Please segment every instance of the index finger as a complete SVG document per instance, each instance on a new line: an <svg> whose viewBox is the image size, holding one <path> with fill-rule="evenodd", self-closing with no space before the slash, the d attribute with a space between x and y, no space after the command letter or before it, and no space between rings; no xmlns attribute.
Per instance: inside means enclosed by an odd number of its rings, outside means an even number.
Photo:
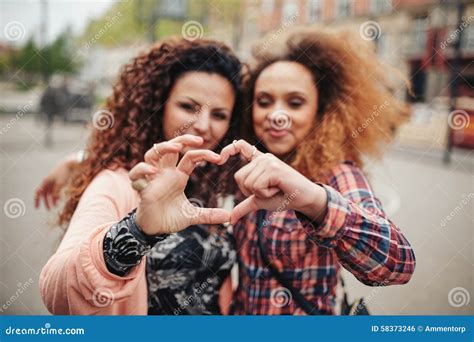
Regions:
<svg viewBox="0 0 474 342"><path fill-rule="evenodd" d="M250 213L259 209L259 207L257 203L257 199L255 195L251 195L251 196L247 198L238 204L234 207L231 213L231 218L230 223L233 225L244 216Z"/></svg>
<svg viewBox="0 0 474 342"><path fill-rule="evenodd" d="M207 150L194 150L192 151L188 151L183 157L179 163L177 169L189 175L191 174L197 165L198 162L202 161L206 161L210 162L215 163L221 158L217 153Z"/></svg>
<svg viewBox="0 0 474 342"><path fill-rule="evenodd" d="M203 141L202 137L187 134L180 136L170 140L156 144L146 152L144 158L145 162L155 165L159 162L159 160L167 154L177 153L181 151L185 146L192 147L198 147L202 145Z"/></svg>
<svg viewBox="0 0 474 342"><path fill-rule="evenodd" d="M221 156L221 161L217 164L221 165L225 163L232 156L237 154L241 154L247 161L251 161L254 158L263 154L262 152L257 150L255 146L250 144L241 138L240 140L234 142L230 144L223 148L220 154Z"/></svg>
<svg viewBox="0 0 474 342"><path fill-rule="evenodd" d="M167 141L168 142L164 142L156 144L145 153L144 158L145 162L156 166L162 157L167 154L174 153L178 153L182 150L183 146L179 144L172 143Z"/></svg>

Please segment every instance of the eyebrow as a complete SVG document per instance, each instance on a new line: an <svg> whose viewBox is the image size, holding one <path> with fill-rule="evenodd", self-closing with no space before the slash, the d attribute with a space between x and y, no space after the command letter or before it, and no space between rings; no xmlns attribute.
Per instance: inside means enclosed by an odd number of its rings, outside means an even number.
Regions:
<svg viewBox="0 0 474 342"><path fill-rule="evenodd" d="M307 94L301 91L292 91L288 93L283 94L286 96L298 95L303 97L307 97ZM258 95L262 95L260 94L267 95L271 96L271 94L265 91L260 91L256 94Z"/></svg>
<svg viewBox="0 0 474 342"><path fill-rule="evenodd" d="M192 103L198 106L202 106L201 105L199 102L188 96L185 96L185 98L192 102L194 102Z"/></svg>

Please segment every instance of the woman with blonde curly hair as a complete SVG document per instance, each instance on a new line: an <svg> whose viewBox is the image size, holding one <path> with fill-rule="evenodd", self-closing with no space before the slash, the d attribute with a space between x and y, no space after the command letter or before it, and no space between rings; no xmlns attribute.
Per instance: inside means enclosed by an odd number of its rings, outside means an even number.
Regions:
<svg viewBox="0 0 474 342"><path fill-rule="evenodd" d="M373 51L355 48L356 39L322 30L295 32L285 40L285 46L274 54L256 54L256 63L247 82L248 98L252 108L248 121L255 140L255 147L242 139L224 148L221 153L221 165L232 155L242 154L249 163L234 174L238 185L246 199L234 208L231 216L239 259L239 286L234 297L235 314L334 314L337 283L341 265L368 286L382 286L407 283L415 269L415 254L398 227L390 221L372 190L362 170L365 156L376 154L393 135L394 131L408 115L408 108L393 96L393 85L387 74L397 75L391 69L382 65Z"/></svg>

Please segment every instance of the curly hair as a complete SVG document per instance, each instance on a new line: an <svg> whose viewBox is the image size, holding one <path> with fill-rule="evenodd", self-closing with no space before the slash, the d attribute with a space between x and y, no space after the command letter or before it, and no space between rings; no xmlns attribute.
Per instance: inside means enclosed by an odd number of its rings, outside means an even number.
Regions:
<svg viewBox="0 0 474 342"><path fill-rule="evenodd" d="M397 127L409 117L408 106L396 98L393 90L397 81L403 81L400 90L404 92L409 84L397 70L382 63L377 56L375 51L349 32L342 31L338 32L313 28L290 32L279 47L271 51L265 43L254 46L252 50L255 62L245 83L248 108L252 107L256 82L261 72L270 65L279 61L294 61L304 66L311 72L318 91L318 107L314 127L292 154L291 165L311 180L323 180L336 164L349 160L363 168L362 155L380 156L382 143L391 140ZM246 130L251 133L256 140L251 122L253 114L247 113L245 119ZM389 74L395 78L389 79Z"/></svg>
<svg viewBox="0 0 474 342"><path fill-rule="evenodd" d="M241 128L242 64L232 51L225 45L216 41L202 39L193 41L171 38L158 43L132 60L122 68L120 75L113 88L113 92L106 102L102 117L95 117L89 142L86 150L88 158L74 175L66 190L67 200L59 215L59 224L64 227L70 220L84 191L98 173L105 168L114 170L120 168L130 169L143 159L145 153L155 142L165 141L162 125L165 103L176 80L187 72L196 71L219 74L230 82L236 96L229 129L222 141L216 148L216 153L238 135ZM232 163L219 167L208 163L191 191L204 199L207 206L216 206L218 194L233 193L235 189L235 183L228 181L230 170L236 166ZM105 114L110 114L108 118Z"/></svg>

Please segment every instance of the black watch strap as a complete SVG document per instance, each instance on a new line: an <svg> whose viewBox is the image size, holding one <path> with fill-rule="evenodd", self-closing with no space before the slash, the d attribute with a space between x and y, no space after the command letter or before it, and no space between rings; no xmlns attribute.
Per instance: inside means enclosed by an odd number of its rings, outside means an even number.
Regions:
<svg viewBox="0 0 474 342"><path fill-rule="evenodd" d="M105 263L108 270L112 273L119 276L124 276L129 273L132 268L139 264L143 256L147 254L155 244L167 238L168 234L153 236L148 235L144 233L136 222L136 209L135 209L116 224L112 225L106 234L103 241L103 250Z"/></svg>

